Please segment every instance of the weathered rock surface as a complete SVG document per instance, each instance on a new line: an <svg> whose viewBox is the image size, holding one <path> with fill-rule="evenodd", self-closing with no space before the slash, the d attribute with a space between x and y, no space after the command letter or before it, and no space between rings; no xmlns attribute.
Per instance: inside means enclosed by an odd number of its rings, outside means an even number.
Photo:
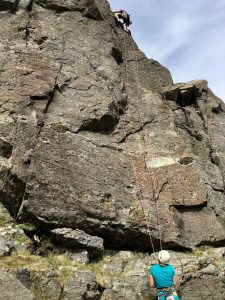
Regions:
<svg viewBox="0 0 225 300"><path fill-rule="evenodd" d="M180 247L189 248L203 244L219 244L225 240L224 225L225 216L224 175L224 154L225 148L224 105L209 89L205 81L196 81L185 84L172 85L170 73L158 63L145 57L130 37L117 28L107 2L90 0L78 1L28 1L24 0L19 2L3 1L1 5L1 64L0 87L1 114L0 118L1 158L0 189L1 201L13 215L18 215L25 220L29 220L41 226L78 228L90 234L101 236L109 247L150 249L148 234L144 218L149 219L153 240L156 246L159 241L158 222L161 224L163 242L168 247ZM136 195L140 189L143 196L143 211ZM159 206L159 221L156 211L156 198Z"/></svg>
<svg viewBox="0 0 225 300"><path fill-rule="evenodd" d="M161 233L164 247L172 249L193 248L203 245L223 245L225 238L225 104L213 94L203 79L174 85L169 71L152 59L147 59L130 37L117 27L108 4L105 0L60 1L56 0L22 0L18 1L2 0L0 4L1 37L0 54L0 200L15 220L28 221L36 224L40 232L48 233L56 228L82 229L86 234L103 238L106 248L150 250L149 234L145 219L147 219L155 248L159 247L159 237ZM142 299L143 284L136 292L135 287L139 282L119 280L109 284L110 288L89 290L89 299L98 299L101 295L105 299ZM222 272L206 265L204 276L198 278L200 284L211 282L212 272ZM2 255L8 255L13 250L5 244L5 237L2 242ZM138 272L143 269L143 261L131 267ZM120 262L114 267L121 273L124 265ZM219 290L223 288L217 279L213 279ZM57 298L62 292L61 287L57 285ZM67 284L68 296L73 285ZM131 271L131 279L135 277Z"/></svg>
<svg viewBox="0 0 225 300"><path fill-rule="evenodd" d="M103 243L103 239L96 236L91 236L80 230L73 230L69 228L62 228L58 229L55 229L50 232L53 236L54 240L65 247L76 249L81 249L83 248L88 250L91 257L95 257L95 258L103 255L104 249Z"/></svg>
<svg viewBox="0 0 225 300"><path fill-rule="evenodd" d="M16 225L9 213L0 202L0 257L9 255L16 251L22 250L26 250L30 245L30 241L28 237L24 233L23 229Z"/></svg>
<svg viewBox="0 0 225 300"><path fill-rule="evenodd" d="M70 258L71 258L71 260L78 262L82 264L87 264L89 261L89 255L88 251L84 250L79 250L73 253L72 254Z"/></svg>
<svg viewBox="0 0 225 300"><path fill-rule="evenodd" d="M4 271L0 269L0 283L1 299L8 300L16 300L14 299L23 300L34 300L34 298L33 294L22 285L22 283L13 276Z"/></svg>
<svg viewBox="0 0 225 300"><path fill-rule="evenodd" d="M10 272L20 280L26 287L34 292L34 299L45 299L54 300L58 299L67 300L69 299L78 300L82 299L121 300L128 298L132 300L138 299L142 300L147 299L154 299L155 290L147 286L149 265L156 262L156 255L151 255L140 253L134 253L130 251L107 251L104 257L96 262L85 265L75 265L73 261L64 261L63 265L60 260L56 264L56 257L53 265L46 267L44 262L37 262L44 258L27 257L27 262L22 255L22 262L17 256L16 262L23 263L23 268L17 269L17 265L13 266L13 258L10 264L11 268ZM224 296L225 290L224 280L225 278L225 259L217 256L217 252L225 253L225 248L209 249L199 250L195 253L187 253L171 252L171 262L174 266L179 277L180 285L178 292L182 300L199 299L217 299ZM40 269L36 269L38 264L40 264ZM5 263L3 259L1 266Z"/></svg>
<svg viewBox="0 0 225 300"><path fill-rule="evenodd" d="M102 290L101 287L97 281L95 276L91 273L89 272L79 271L75 273L76 276L68 278L67 282L64 286L62 296L63 294L63 299L73 300L88 299L96 299L96 300L100 299L102 294Z"/></svg>

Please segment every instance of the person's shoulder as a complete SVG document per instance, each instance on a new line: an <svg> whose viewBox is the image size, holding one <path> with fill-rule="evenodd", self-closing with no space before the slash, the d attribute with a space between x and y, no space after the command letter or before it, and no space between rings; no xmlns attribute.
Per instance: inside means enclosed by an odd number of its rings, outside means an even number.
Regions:
<svg viewBox="0 0 225 300"><path fill-rule="evenodd" d="M149 273L151 274L155 274L157 268L157 264L151 264L149 268Z"/></svg>
<svg viewBox="0 0 225 300"><path fill-rule="evenodd" d="M174 272L175 271L173 266L171 264L167 264L167 268L172 271Z"/></svg>
<svg viewBox="0 0 225 300"><path fill-rule="evenodd" d="M157 264L151 264L150 267L151 270L157 269L159 265Z"/></svg>

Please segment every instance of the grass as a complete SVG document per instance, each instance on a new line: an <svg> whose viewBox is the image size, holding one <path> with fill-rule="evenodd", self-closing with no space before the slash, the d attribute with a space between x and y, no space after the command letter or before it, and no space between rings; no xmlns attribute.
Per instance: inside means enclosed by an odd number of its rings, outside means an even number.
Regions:
<svg viewBox="0 0 225 300"><path fill-rule="evenodd" d="M37 229L35 225L30 223L22 223L17 225L18 227L19 228L26 231L36 231Z"/></svg>
<svg viewBox="0 0 225 300"><path fill-rule="evenodd" d="M52 254L45 256L40 256L32 254L27 250L23 250L16 252L9 256L2 257L0 261L0 266L8 268L8 269L27 268L31 271L37 272L47 270L52 267L55 267L59 274L59 277L63 278L67 278L68 276L72 275L76 267L80 269L84 268L84 266L74 261L71 261L68 256L64 255L58 255Z"/></svg>
<svg viewBox="0 0 225 300"><path fill-rule="evenodd" d="M74 270L77 268L82 271L88 271L94 273L99 283L103 286L107 286L107 281L103 278L107 277L111 277L123 278L123 273L118 271L108 270L103 267L106 262L111 263L118 260L117 257L109 259L108 257L104 258L97 262L93 262L86 265L71 260L68 255L64 254L63 255L55 254L49 254L46 256L40 256L32 254L29 250L22 250L14 253L10 256L2 257L0 261L0 267L5 267L8 269L26 268L33 272L39 272L47 270L54 267L57 272L59 281L63 284L67 279L67 278L74 275Z"/></svg>
<svg viewBox="0 0 225 300"><path fill-rule="evenodd" d="M10 256L2 257L0 263L0 265L6 267L10 269L23 268L27 267L31 270L33 271L42 269L43 268L47 268L48 266L48 264L40 257L33 255L28 251L26 250L24 250L19 252L15 252Z"/></svg>
<svg viewBox="0 0 225 300"><path fill-rule="evenodd" d="M14 241L20 244L27 243L29 242L28 236L27 238L25 235L20 235L16 233L15 233L12 238L13 238Z"/></svg>
<svg viewBox="0 0 225 300"><path fill-rule="evenodd" d="M91 272L96 275L97 280L102 286L107 287L107 283L105 279L105 277L117 277L117 278L121 276L121 273L119 272L111 272L108 270L104 269L101 262L99 264L99 262L97 263L91 263L86 266L85 265L85 269Z"/></svg>
<svg viewBox="0 0 225 300"><path fill-rule="evenodd" d="M210 255L212 253L212 249L210 247L206 246L203 246L195 250L192 251L194 252L191 252L192 255L198 257L207 256L205 255Z"/></svg>
<svg viewBox="0 0 225 300"><path fill-rule="evenodd" d="M0 218L0 227L6 227L8 225L9 221L5 218L2 216Z"/></svg>

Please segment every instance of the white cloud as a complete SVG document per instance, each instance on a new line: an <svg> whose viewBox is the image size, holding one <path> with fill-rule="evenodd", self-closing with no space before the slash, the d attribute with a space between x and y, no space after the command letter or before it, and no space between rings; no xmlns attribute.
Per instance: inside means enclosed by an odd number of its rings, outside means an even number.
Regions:
<svg viewBox="0 0 225 300"><path fill-rule="evenodd" d="M122 1L116 0L109 1L113 8L122 8L129 11L133 20L132 31L133 36L140 48L147 56L157 60L170 69L175 82L187 81L198 78L207 79L212 90L217 95L225 100L225 91L224 87L225 77L225 20L224 16L225 0L219 0L215 1L207 0L195 0L195 2L188 0L138 0L126 0ZM123 2L123 7L120 6Z"/></svg>

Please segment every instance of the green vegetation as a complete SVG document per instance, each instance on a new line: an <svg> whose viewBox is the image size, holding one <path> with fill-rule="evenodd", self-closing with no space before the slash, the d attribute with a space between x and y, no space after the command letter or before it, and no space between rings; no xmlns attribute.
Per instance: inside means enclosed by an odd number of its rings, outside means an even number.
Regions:
<svg viewBox="0 0 225 300"><path fill-rule="evenodd" d="M35 225L30 223L23 223L18 225L19 228L24 230L27 231L36 231L37 229Z"/></svg>
<svg viewBox="0 0 225 300"><path fill-rule="evenodd" d="M7 218L6 218L2 216L0 216L0 227L6 227L8 225L8 221Z"/></svg>
<svg viewBox="0 0 225 300"><path fill-rule="evenodd" d="M17 233L14 233L12 237L14 241L20 244L27 243L29 242L28 236L27 238L25 235L21 235Z"/></svg>

